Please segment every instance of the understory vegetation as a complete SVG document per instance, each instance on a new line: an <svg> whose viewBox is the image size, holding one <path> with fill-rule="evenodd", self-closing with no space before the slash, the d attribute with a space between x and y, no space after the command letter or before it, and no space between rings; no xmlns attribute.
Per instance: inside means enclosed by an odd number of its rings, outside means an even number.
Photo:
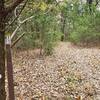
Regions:
<svg viewBox="0 0 100 100"><path fill-rule="evenodd" d="M16 27L18 28L16 32L17 34L13 41L20 35L23 33L24 33L24 35L22 39L20 41L15 47L17 48L24 49L35 48L39 48L44 53L48 55L52 53L54 45L59 41L70 41L74 43L75 44L89 44L87 43L98 44L100 41L100 16L99 3L97 6L95 2L93 2L90 4L87 3L80 0L73 0L55 1L57 0L51 1L53 0L48 1L44 0L38 1L38 0L33 2L33 1L30 0L26 5L25 9L24 9L16 22L13 27L15 28ZM20 5L17 9L16 7L15 15L17 16L17 12L21 11L20 10ZM14 30L13 31L11 28L10 33L13 33Z"/></svg>
<svg viewBox="0 0 100 100"><path fill-rule="evenodd" d="M70 34L69 37L72 42L76 43L76 44L81 42L84 43L99 43L100 41L100 27L99 29L100 25L100 20L99 22L100 18L100 13L98 13L100 12L96 13L93 15L84 15L80 17L80 15L77 19L76 17L75 27Z"/></svg>

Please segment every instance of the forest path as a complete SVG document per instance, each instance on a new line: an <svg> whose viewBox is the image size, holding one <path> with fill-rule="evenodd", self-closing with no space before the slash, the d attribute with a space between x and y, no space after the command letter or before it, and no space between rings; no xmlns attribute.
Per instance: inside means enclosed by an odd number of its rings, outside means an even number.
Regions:
<svg viewBox="0 0 100 100"><path fill-rule="evenodd" d="M100 100L100 49L98 48L85 48L77 47L68 42L62 42L60 43L55 47L54 52L52 56L43 57L39 57L39 51L37 50L31 50L15 53L13 58L14 68L14 69L15 91L17 100L19 98L24 98L21 100L30 100L32 99L30 98L35 98L31 100L76 100L75 99L76 97L81 96L82 98L82 100ZM41 98L43 99L38 99Z"/></svg>

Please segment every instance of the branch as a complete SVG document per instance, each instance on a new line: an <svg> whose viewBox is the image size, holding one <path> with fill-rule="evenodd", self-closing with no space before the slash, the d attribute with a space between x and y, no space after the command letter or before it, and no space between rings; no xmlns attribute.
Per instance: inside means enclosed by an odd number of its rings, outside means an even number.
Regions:
<svg viewBox="0 0 100 100"><path fill-rule="evenodd" d="M13 33L12 33L12 35L11 35L11 41L16 34L16 33L23 23L24 24L26 22L32 19L32 18L37 17L33 15L33 16L31 16L27 18L22 21L20 20L20 18L18 18L18 24L19 24ZM48 10L47 12L44 13L44 16L45 14L48 14L51 9ZM15 16L16 16L16 11L15 11ZM16 9L15 9L16 10Z"/></svg>
<svg viewBox="0 0 100 100"><path fill-rule="evenodd" d="M18 5L24 1L25 0L15 0L15 1L11 3L8 7L5 8L6 13L8 14L8 13L13 11Z"/></svg>
<svg viewBox="0 0 100 100"><path fill-rule="evenodd" d="M59 1L55 0L56 6L58 6L61 11L61 8L60 3L65 2L63 1Z"/></svg>
<svg viewBox="0 0 100 100"><path fill-rule="evenodd" d="M18 19L18 18L21 14L25 7L28 1L29 0L26 0L24 4L21 9L21 10L17 16L16 13L17 8L16 6L14 13L15 11L14 15L15 13L15 18L14 19L5 29L6 31L9 27L10 26Z"/></svg>
<svg viewBox="0 0 100 100"><path fill-rule="evenodd" d="M96 0L96 7L99 3L99 0Z"/></svg>
<svg viewBox="0 0 100 100"><path fill-rule="evenodd" d="M12 43L11 48L22 38L25 34L24 32L23 34L22 34Z"/></svg>
<svg viewBox="0 0 100 100"><path fill-rule="evenodd" d="M20 24L22 24L31 19L35 17L34 15L32 16L31 16L22 21L20 21Z"/></svg>
<svg viewBox="0 0 100 100"><path fill-rule="evenodd" d="M19 24L12 34L11 37L12 40L18 30L20 28L21 24Z"/></svg>
<svg viewBox="0 0 100 100"><path fill-rule="evenodd" d="M22 21L19 21L19 24L13 33L12 32L11 39L13 39L13 38L16 34L16 33L22 24L23 24L27 21L35 17L36 16L31 16Z"/></svg>

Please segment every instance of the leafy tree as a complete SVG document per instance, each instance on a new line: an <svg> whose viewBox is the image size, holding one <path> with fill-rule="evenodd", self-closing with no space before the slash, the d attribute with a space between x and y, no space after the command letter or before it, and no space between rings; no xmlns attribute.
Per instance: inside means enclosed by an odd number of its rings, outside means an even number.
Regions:
<svg viewBox="0 0 100 100"><path fill-rule="evenodd" d="M25 48L23 49L38 47L43 50L45 54L51 54L53 47L54 43L55 45L56 40L59 40L61 36L60 27L60 25L58 23L59 19L58 16L59 10L55 7L55 3L51 2L42 1L38 3L38 2L31 3L27 5L23 13L21 14L24 16L20 16L20 19L25 19L25 16L30 16L31 13L31 21L27 20L27 22L23 24L23 26L19 29L18 34L22 34L20 33L24 32L29 34L25 34L25 35L21 41L17 46L19 48ZM27 10L31 8L29 7L32 7L29 13ZM37 6L37 3L39 4Z"/></svg>
<svg viewBox="0 0 100 100"><path fill-rule="evenodd" d="M70 40L74 42L75 43L87 43L85 44L90 43L95 43L95 44L99 42L100 42L100 31L98 29L100 23L98 22L97 23L97 19L99 21L100 19L98 16L100 15L100 13L97 9L95 5L91 5L91 9L92 9L91 13L89 13L90 11L86 5L87 4L83 4L83 15L81 16L80 17L78 13L77 16L74 21L75 21L74 23L75 27L74 28L71 32L69 36Z"/></svg>

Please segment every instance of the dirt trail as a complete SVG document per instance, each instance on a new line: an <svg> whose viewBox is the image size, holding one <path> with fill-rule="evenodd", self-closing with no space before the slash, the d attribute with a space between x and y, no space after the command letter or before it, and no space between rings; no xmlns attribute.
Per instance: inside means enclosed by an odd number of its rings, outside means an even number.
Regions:
<svg viewBox="0 0 100 100"><path fill-rule="evenodd" d="M82 100L100 100L100 49L98 48L83 48L74 46L70 43L59 43L59 45L54 49L54 53L52 56L44 57L39 57L38 54L38 50L36 51L32 50L16 53L13 58L14 68L14 72L15 78L14 76L15 84L16 100L20 98L24 98L21 100L75 100L75 98L79 96L82 97Z"/></svg>

